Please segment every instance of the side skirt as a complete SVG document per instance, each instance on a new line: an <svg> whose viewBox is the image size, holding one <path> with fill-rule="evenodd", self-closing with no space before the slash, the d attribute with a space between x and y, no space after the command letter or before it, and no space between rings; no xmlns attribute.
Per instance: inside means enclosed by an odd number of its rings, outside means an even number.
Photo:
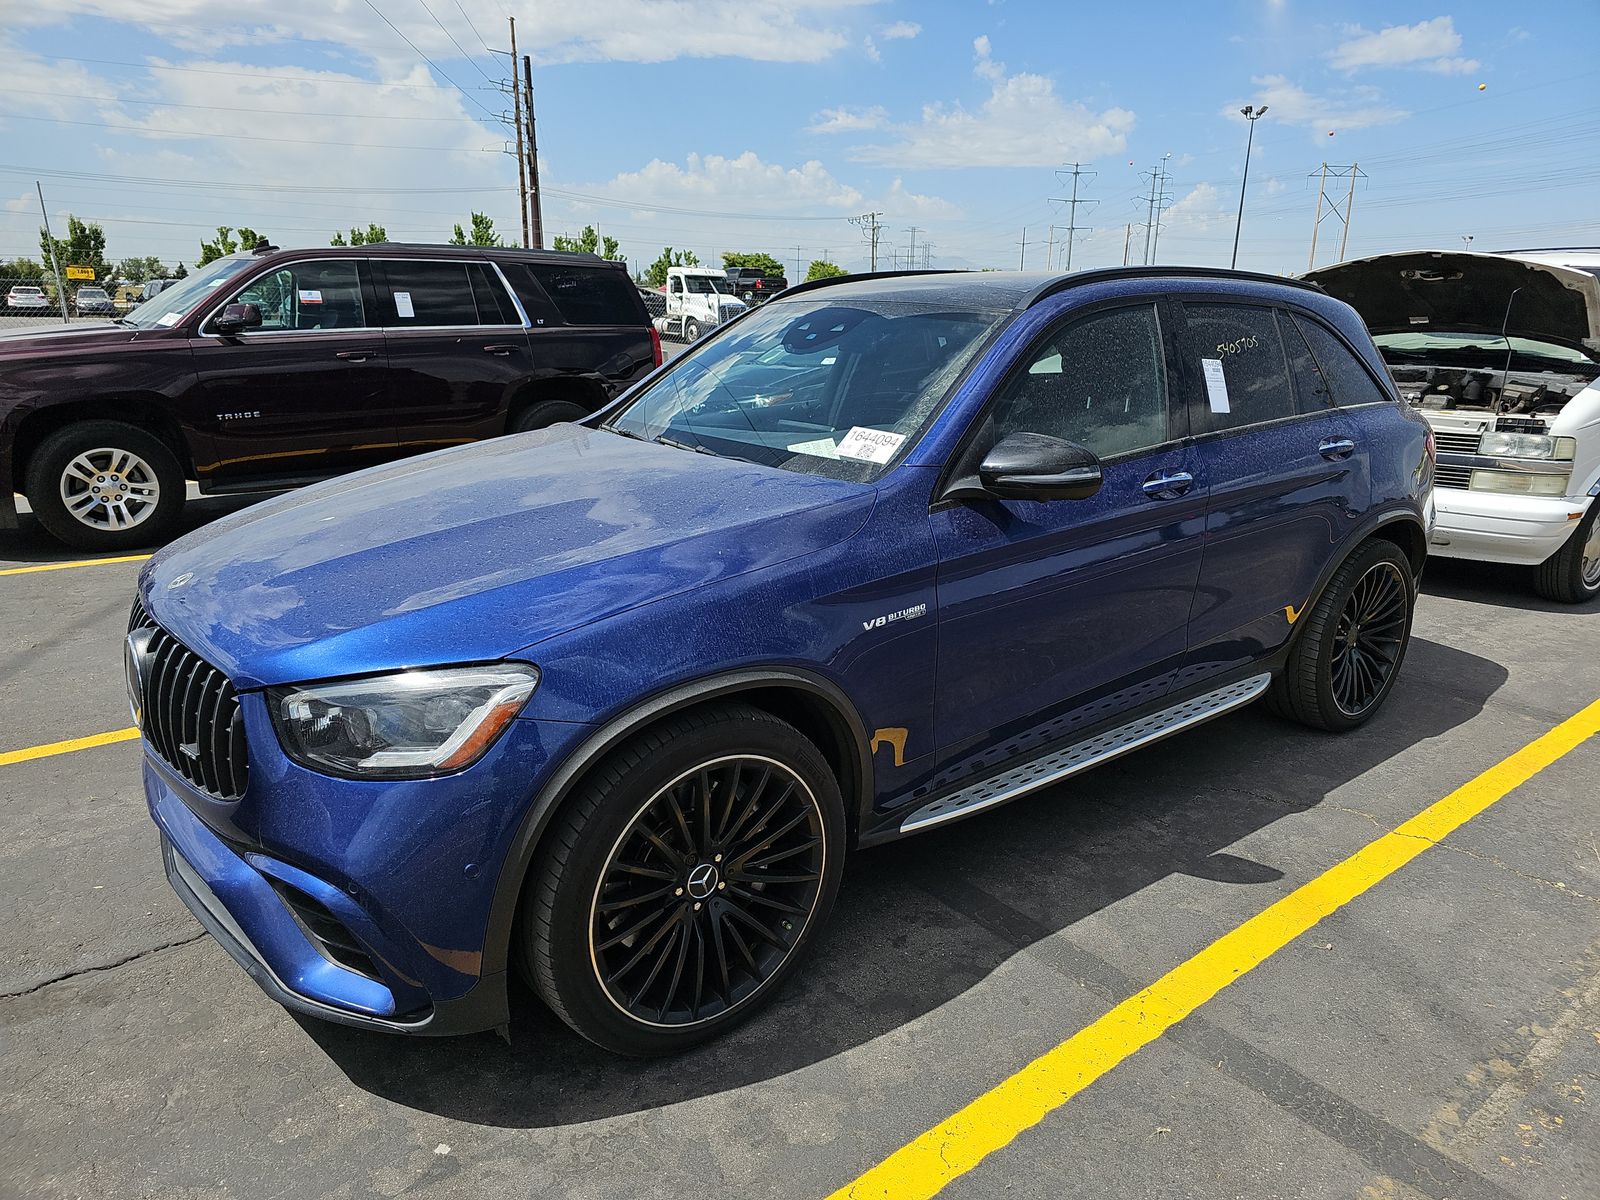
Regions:
<svg viewBox="0 0 1600 1200"><path fill-rule="evenodd" d="M1271 683L1271 673L1261 673L1189 699L1087 739L1054 750L927 803L910 813L900 824L899 834L908 834L967 817L1042 788L1134 750L1248 704L1264 693Z"/></svg>

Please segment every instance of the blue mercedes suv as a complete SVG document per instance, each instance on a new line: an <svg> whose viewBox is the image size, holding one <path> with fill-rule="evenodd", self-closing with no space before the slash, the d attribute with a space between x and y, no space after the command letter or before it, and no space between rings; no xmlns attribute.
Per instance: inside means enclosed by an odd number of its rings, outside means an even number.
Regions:
<svg viewBox="0 0 1600 1200"><path fill-rule="evenodd" d="M439 1035L505 1026L513 971L585 1038L626 1055L669 1053L716 1034L768 1002L818 934L853 850L968 817L1263 697L1281 715L1331 732L1356 728L1381 706L1403 661L1427 539L1434 454L1427 429L1400 401L1356 313L1307 284L1203 269L1123 269L1065 275L918 273L851 277L794 287L654 373L592 418L351 475L241 512L181 539L145 565L126 646L130 696L143 737L145 790L172 885L204 926L275 1000L298 1011L374 1029Z"/></svg>

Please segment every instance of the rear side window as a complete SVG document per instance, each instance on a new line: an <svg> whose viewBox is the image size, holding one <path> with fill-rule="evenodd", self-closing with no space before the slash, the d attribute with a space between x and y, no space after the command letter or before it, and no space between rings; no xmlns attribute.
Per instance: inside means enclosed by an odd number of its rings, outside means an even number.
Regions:
<svg viewBox="0 0 1600 1200"><path fill-rule="evenodd" d="M391 327L470 326L481 324L466 262L425 262L385 261L384 266L392 295L384 324Z"/></svg>
<svg viewBox="0 0 1600 1200"><path fill-rule="evenodd" d="M1317 321L1296 317L1295 322L1305 336L1330 388L1333 402L1341 406L1349 406L1386 401L1390 398L1378 385L1364 366L1340 340Z"/></svg>
<svg viewBox="0 0 1600 1200"><path fill-rule="evenodd" d="M639 305L633 284L624 271L601 268L585 268L555 264L533 263L527 268L558 310L562 320L571 325L637 325L641 323Z"/></svg>
<svg viewBox="0 0 1600 1200"><path fill-rule="evenodd" d="M513 325L521 322L497 274L485 263L469 263L468 270L480 324L489 325Z"/></svg>
<svg viewBox="0 0 1600 1200"><path fill-rule="evenodd" d="M1243 305L1186 303L1183 307L1186 320L1188 351L1194 368L1203 374L1203 394L1193 422L1198 433L1215 432L1264 423L1298 415L1283 345L1272 309Z"/></svg>
<svg viewBox="0 0 1600 1200"><path fill-rule="evenodd" d="M1322 372L1293 317L1288 312L1279 311L1278 316L1279 328L1282 333L1294 384L1297 404L1301 414L1322 411L1332 404L1331 394Z"/></svg>
<svg viewBox="0 0 1600 1200"><path fill-rule="evenodd" d="M1111 310L1080 319L1047 336L1032 354L1025 371L1007 384L994 413L995 441L1015 432L1041 433L1077 443L1104 458L1158 445L1168 439L1168 415L1162 343L1156 312L1152 305Z"/></svg>

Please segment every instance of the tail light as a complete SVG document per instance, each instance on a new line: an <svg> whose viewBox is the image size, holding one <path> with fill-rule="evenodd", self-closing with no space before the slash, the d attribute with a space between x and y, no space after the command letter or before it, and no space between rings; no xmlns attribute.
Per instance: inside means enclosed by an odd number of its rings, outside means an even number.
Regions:
<svg viewBox="0 0 1600 1200"><path fill-rule="evenodd" d="M1430 428L1426 433L1425 451L1428 461L1432 464L1436 464L1437 460L1437 454L1436 439L1434 431Z"/></svg>
<svg viewBox="0 0 1600 1200"><path fill-rule="evenodd" d="M657 367L662 366L664 359L662 340L659 332L652 323L650 330L652 340L653 360L653 365ZM1430 432L1430 454L1432 436Z"/></svg>

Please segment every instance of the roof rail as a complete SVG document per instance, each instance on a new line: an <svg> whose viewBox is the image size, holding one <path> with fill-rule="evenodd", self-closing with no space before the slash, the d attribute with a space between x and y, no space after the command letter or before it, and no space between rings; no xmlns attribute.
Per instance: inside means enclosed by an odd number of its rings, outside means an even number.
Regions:
<svg viewBox="0 0 1600 1200"><path fill-rule="evenodd" d="M1018 309L1026 309L1053 295L1077 286L1110 280L1168 277L1234 279L1273 283L1326 294L1319 284L1301 279L1240 270L1195 266L1150 266L1098 268L1071 273L1047 282L1018 305Z"/></svg>
<svg viewBox="0 0 1600 1200"><path fill-rule="evenodd" d="M848 274L817 279L792 285L783 291L775 294L773 298L786 297L835 285L853 282L904 277L970 273L960 270L914 269L884 271Z"/></svg>

